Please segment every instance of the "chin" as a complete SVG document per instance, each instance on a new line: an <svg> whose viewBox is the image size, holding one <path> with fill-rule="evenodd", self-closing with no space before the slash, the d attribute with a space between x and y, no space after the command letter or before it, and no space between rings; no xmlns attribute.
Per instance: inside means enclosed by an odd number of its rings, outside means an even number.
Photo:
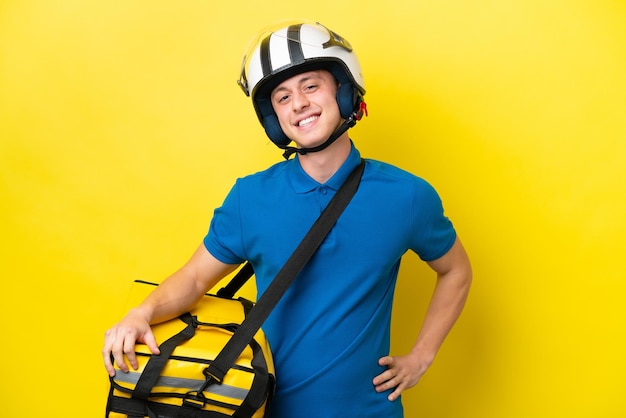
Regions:
<svg viewBox="0 0 626 418"><path fill-rule="evenodd" d="M303 141L297 142L299 141L293 141L296 142L298 148L313 148L318 146L324 143L328 138L325 138L325 139L317 141Z"/></svg>
<svg viewBox="0 0 626 418"><path fill-rule="evenodd" d="M312 148L318 146L322 144L328 140L332 134L332 131L323 135L299 136L295 136L296 139L294 141L299 148Z"/></svg>

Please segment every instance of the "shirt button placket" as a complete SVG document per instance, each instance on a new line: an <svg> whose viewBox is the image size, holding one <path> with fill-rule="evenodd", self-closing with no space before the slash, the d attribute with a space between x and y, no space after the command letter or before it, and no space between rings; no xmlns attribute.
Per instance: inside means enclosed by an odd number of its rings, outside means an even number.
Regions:
<svg viewBox="0 0 626 418"><path fill-rule="evenodd" d="M320 212L326 207L329 201L328 194L328 188L323 186L322 186L318 188L318 198L320 206Z"/></svg>

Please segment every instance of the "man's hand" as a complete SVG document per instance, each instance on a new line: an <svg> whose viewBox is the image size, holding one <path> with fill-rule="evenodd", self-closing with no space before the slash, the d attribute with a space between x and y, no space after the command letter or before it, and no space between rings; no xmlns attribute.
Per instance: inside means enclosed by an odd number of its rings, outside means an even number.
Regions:
<svg viewBox="0 0 626 418"><path fill-rule="evenodd" d="M153 355L160 353L157 343L147 320L135 310L131 310L125 318L113 327L106 331L104 345L102 352L106 370L111 377L115 376L115 371L111 356L122 372L129 372L128 363L135 371L138 367L138 364L135 353L135 344L139 342L147 345Z"/></svg>
<svg viewBox="0 0 626 418"><path fill-rule="evenodd" d="M380 358L378 362L380 366L386 366L387 370L374 378L373 383L377 392L383 392L391 389L395 389L388 396L388 401L395 401L400 395L404 391L416 385L430 365L431 361L425 361L413 355L407 355L405 356L387 356Z"/></svg>

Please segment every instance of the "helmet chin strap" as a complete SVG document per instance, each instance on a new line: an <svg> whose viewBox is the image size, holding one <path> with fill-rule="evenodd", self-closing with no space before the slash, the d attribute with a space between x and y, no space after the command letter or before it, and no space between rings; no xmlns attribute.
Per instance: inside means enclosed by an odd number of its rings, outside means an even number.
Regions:
<svg viewBox="0 0 626 418"><path fill-rule="evenodd" d="M299 148L287 146L280 146L280 148L284 149L283 157L287 160L291 157L290 156L296 153L303 155L324 150L333 143L350 128L354 126L362 117L364 113L367 115L367 110L365 102L361 102L358 110L352 113L331 135L325 142L317 146L309 148Z"/></svg>

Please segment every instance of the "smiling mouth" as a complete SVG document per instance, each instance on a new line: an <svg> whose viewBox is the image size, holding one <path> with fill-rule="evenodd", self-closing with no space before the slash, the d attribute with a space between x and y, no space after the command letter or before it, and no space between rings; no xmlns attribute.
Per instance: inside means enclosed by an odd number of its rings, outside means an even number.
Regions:
<svg viewBox="0 0 626 418"><path fill-rule="evenodd" d="M300 127L303 127L308 125L319 118L319 116L318 115L314 115L300 121L299 121L297 125Z"/></svg>

